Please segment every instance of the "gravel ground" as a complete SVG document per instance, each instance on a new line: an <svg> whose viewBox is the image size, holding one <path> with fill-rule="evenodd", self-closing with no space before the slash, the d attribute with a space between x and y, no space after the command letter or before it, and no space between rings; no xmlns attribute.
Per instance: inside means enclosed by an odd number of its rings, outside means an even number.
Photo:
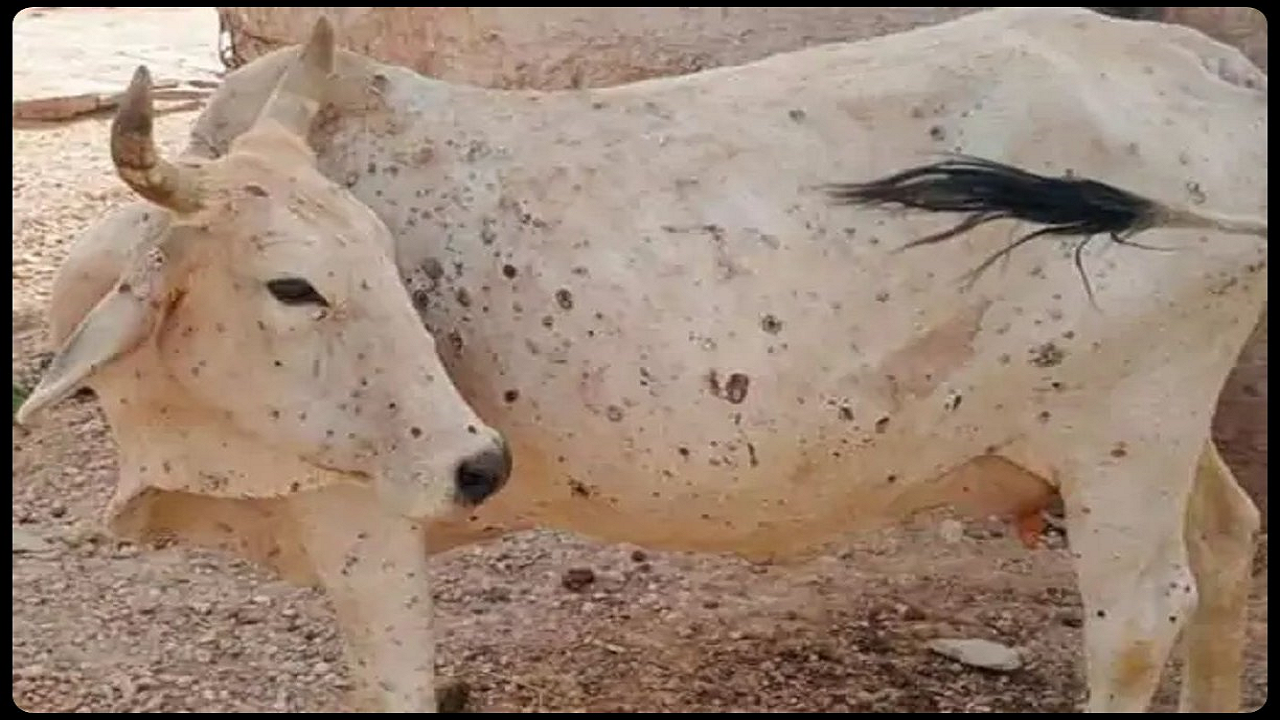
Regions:
<svg viewBox="0 0 1280 720"><path fill-rule="evenodd" d="M789 567L751 564L730 558L652 552L594 543L550 532L526 533L440 556L434 565L442 679L468 690L468 711L1072 711L1083 698L1080 653L1080 607L1061 538L1028 552L999 523L970 523L953 543L940 540L937 517L840 544L815 561ZM330 608L317 591L288 587L257 568L223 555L179 547L139 548L104 536L98 518L115 481L115 455L108 431L94 400L82 397L64 403L13 437L13 694L18 707L31 711L344 711L349 687ZM42 315L50 282L71 238L102 212L131 198L115 179L107 157L107 120L97 119L51 129L14 131L14 378L31 381L47 349ZM939 636L993 639L1023 649L1024 668L1006 674L973 669L928 652L924 643ZM1267 697L1267 576L1265 544L1254 575L1245 705L1257 708ZM171 153L181 147L193 113L164 116L156 124L161 146ZM1166 681L1156 707L1172 709L1177 687Z"/></svg>

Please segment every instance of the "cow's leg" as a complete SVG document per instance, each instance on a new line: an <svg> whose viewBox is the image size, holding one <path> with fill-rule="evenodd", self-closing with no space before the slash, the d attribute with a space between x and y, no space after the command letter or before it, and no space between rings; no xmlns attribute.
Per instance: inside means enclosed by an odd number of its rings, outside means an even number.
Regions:
<svg viewBox="0 0 1280 720"><path fill-rule="evenodd" d="M1187 513L1186 543L1191 567L1199 592L1199 602L1184 633L1183 644L1185 663L1179 710L1183 712L1239 712L1244 645L1252 559L1260 518L1257 508L1241 488L1211 442L1207 442L1201 454Z"/></svg>
<svg viewBox="0 0 1280 720"><path fill-rule="evenodd" d="M436 712L434 689L434 651L429 590L421 525L384 513L369 490L355 487L335 487L295 497L291 502L305 547L335 610L362 701L372 701L381 712Z"/></svg>
<svg viewBox="0 0 1280 720"><path fill-rule="evenodd" d="M1189 565L1183 529L1199 444L1180 446L1155 437L1151 441L1103 448L1090 458L1078 456L1063 466L1062 489L1067 512L1067 527L1085 613L1084 632L1086 674L1089 693L1087 712L1145 712L1180 630L1196 604L1196 589Z"/></svg>

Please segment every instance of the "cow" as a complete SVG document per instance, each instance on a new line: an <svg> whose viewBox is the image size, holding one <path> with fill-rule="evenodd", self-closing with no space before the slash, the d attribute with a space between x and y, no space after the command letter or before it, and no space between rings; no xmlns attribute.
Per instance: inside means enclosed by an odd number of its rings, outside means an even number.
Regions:
<svg viewBox="0 0 1280 720"><path fill-rule="evenodd" d="M752 61L777 53L830 42L847 42L949 20L983 8L975 7L361 7L327 8L217 7L221 54L228 71L281 47L302 43L321 14L334 24L338 42L347 49L387 64L400 65L437 79L495 88L548 90L606 86Z"/></svg>
<svg viewBox="0 0 1280 720"><path fill-rule="evenodd" d="M151 81L146 68L138 68L111 129L111 154L121 179L145 200L164 228L132 249L115 283L67 334L47 371L16 415L19 422L88 381L98 390L120 444L122 461L140 482L234 499L292 496L290 522L341 614L385 611L390 604L414 607L430 598L417 589L424 573L419 523L466 511L500 488L510 472L511 454L502 436L481 421L457 392L398 280L388 228L366 206L320 173L302 137L317 105L305 92L333 71L333 39L322 34L299 66L283 79L259 117L220 160L175 164L158 155L152 139ZM357 671L367 667L374 683L390 675L432 671L430 652L401 646L427 619L402 613L410 626L364 624L350 637ZM378 498L374 503L342 501L351 492ZM193 517L219 531L220 519ZM269 507L257 520L273 522ZM398 699L405 691L398 688L385 691ZM236 357L261 360L245 366Z"/></svg>
<svg viewBox="0 0 1280 720"><path fill-rule="evenodd" d="M296 149L306 133L320 171L370 208L394 240L383 245L420 317L414 348L436 338L447 373L469 406L511 444L512 478L462 522L449 512L415 514L425 527L386 520L385 490L324 477L300 487L281 483L315 475L307 447L281 448L230 494L202 483L204 434L255 443L262 426L238 427L226 396L191 397L201 433L169 434L165 422L119 405L168 379L188 385L189 336L205 338L217 328L157 321L151 336L183 361L153 354L154 374L120 373L132 358L108 332L95 336L112 350L79 377L96 389L121 448L121 483L108 511L114 530L140 539L161 532L233 549L298 580L318 579L333 594L355 669L383 710L433 710L426 583L418 572L423 535L431 551L531 524L650 547L783 559L804 557L840 534L891 522L942 504L974 513L1022 513L1061 492L1083 604L1088 711L1143 711L1179 635L1187 655L1181 709L1230 711L1238 706L1246 590L1257 514L1208 439L1213 404L1266 299L1265 226L1266 80L1236 51L1181 27L1116 22L1076 8L999 9L901 35L799 51L736 67L588 92L509 92L457 86L338 51L332 75L316 59L330 56L332 32L321 20L306 50L284 49L230 75L192 131L191 158L228 162L285 88ZM55 377L87 314L127 271L118 259L166 234L174 212L140 204L121 209L85 233L56 279L50 319L55 339L72 338L52 365ZM339 368L297 391L386 393L391 377L356 373L355 346L303 344ZM217 372L245 378L245 405L269 406L262 373L273 347L226 342ZM280 214L322 212L274 184L260 202ZM186 473L159 476L150 458L183 456ZM377 235L340 234L346 243L379 247ZM346 268L341 259L314 258L316 272ZM371 551L387 560L352 577ZM399 343L402 326L388 324L379 337ZM23 418L53 398L36 392ZM965 214L959 225L941 226L939 214ZM448 417L463 403L421 409Z"/></svg>
<svg viewBox="0 0 1280 720"><path fill-rule="evenodd" d="M549 90L605 86L757 60L777 53L832 42L847 42L936 23L984 9L974 7L438 7L217 7L217 13L232 58L225 58L229 70L272 50L303 42L318 16L325 15L334 25L339 45L387 64L401 65L438 79L493 88ZM1213 432L1225 459L1261 511L1266 528L1266 372L1267 318L1265 311L1220 396ZM1183 24L1238 48L1266 73L1266 17L1254 8L1088 8L1117 17ZM1028 516L1028 542L1037 543L1045 526L1038 513Z"/></svg>

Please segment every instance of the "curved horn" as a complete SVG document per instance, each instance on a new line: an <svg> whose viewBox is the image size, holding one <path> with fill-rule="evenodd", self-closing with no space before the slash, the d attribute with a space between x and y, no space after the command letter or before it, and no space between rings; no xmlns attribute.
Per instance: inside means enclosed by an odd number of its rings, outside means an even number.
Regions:
<svg viewBox="0 0 1280 720"><path fill-rule="evenodd" d="M195 171L178 167L160 157L155 146L152 133L153 117L150 74L145 66L139 66L135 72L131 82L123 97L111 127L110 144L112 158L118 174L124 182L144 198L173 211L186 213L200 208L199 177Z"/></svg>
<svg viewBox="0 0 1280 720"><path fill-rule="evenodd" d="M334 70L335 42L333 27L327 17L321 16L317 21L308 42L295 62L285 73L258 117L259 122L267 119L274 120L295 134L304 137L308 133L311 122L319 110L326 84Z"/></svg>

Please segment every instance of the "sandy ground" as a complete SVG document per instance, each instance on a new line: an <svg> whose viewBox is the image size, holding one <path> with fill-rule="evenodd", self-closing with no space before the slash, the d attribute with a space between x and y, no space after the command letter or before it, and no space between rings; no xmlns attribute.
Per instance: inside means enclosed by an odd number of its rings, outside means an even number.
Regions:
<svg viewBox="0 0 1280 720"><path fill-rule="evenodd" d="M1081 609L1061 537L1050 537L1050 547L1028 552L999 523L971 523L956 542L942 542L936 519L838 544L816 561L789 567L754 565L730 558L649 552L543 532L527 533L441 556L434 562L441 679L468 687L471 711L1072 711L1083 700L1080 648ZM117 472L111 437L92 398L64 402L31 428L13 430L13 693L18 706L29 711L317 711L345 709L347 682L330 607L318 592L284 585L259 569L226 556L179 547L141 548L116 542L101 532L99 517ZM14 378L30 383L47 348L42 315L50 282L72 238L106 209L131 200L113 176L107 153L107 120L95 119L49 129L14 131ZM1026 666L1011 673L980 671L931 654L923 645L934 637L982 637L1022 648ZM1249 634L1246 705L1257 708L1266 698L1267 577L1265 552L1256 564ZM162 149L178 150L194 114L167 115L156 123ZM1166 680L1156 707L1172 709L1177 686ZM103 72L104 81L121 82L131 64ZM588 575L591 583L565 582Z"/></svg>
<svg viewBox="0 0 1280 720"><path fill-rule="evenodd" d="M217 53L218 20L214 8L26 8L13 20L14 63L14 99L74 93L119 92L137 64L147 63L157 84L170 79L194 80L215 79L223 69Z"/></svg>

